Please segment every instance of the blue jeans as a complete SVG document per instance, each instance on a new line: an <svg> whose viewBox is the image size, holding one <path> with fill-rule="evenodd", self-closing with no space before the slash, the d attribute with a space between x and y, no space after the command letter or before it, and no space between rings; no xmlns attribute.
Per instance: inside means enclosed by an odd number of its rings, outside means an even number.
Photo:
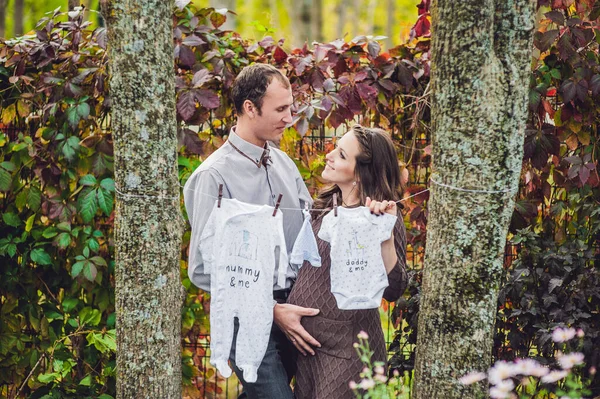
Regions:
<svg viewBox="0 0 600 399"><path fill-rule="evenodd" d="M243 373L235 364L235 347L239 326L237 317L234 321L234 334L230 356L230 360L234 371L244 388L242 393L238 399L293 399L293 394L290 385L291 380L295 374L296 370L296 350L283 333L274 322L272 327L268 345L264 358L258 370L258 377L256 383L247 383L243 378Z"/></svg>

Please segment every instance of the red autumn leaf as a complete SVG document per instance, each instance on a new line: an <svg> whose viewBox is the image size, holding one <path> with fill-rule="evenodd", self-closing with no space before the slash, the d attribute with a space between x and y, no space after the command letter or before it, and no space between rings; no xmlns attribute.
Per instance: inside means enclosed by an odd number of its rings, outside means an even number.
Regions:
<svg viewBox="0 0 600 399"><path fill-rule="evenodd" d="M380 52L381 51L381 47L378 43L374 41L370 41L367 46L368 52L371 57L376 58Z"/></svg>
<svg viewBox="0 0 600 399"><path fill-rule="evenodd" d="M575 84L572 80L567 80L561 85L560 90L562 94L563 100L564 103L568 103L574 99L576 95L577 92Z"/></svg>
<svg viewBox="0 0 600 399"><path fill-rule="evenodd" d="M348 68L344 58L343 57L339 57L333 69L336 78L340 77L342 74L348 70Z"/></svg>
<svg viewBox="0 0 600 399"><path fill-rule="evenodd" d="M419 15L422 15L429 12L431 0L422 0L421 2L417 7L419 11L418 12Z"/></svg>
<svg viewBox="0 0 600 399"><path fill-rule="evenodd" d="M218 95L212 90L201 89L199 90L194 90L194 96L197 101L205 108L210 109L218 108L220 104L220 100Z"/></svg>
<svg viewBox="0 0 600 399"><path fill-rule="evenodd" d="M357 83L356 86L357 91L362 100L366 102L377 95L377 90L367 84L363 83Z"/></svg>
<svg viewBox="0 0 600 399"><path fill-rule="evenodd" d="M194 88L198 88L211 79L210 71L206 69L201 69L194 74L192 81L192 85Z"/></svg>
<svg viewBox="0 0 600 399"><path fill-rule="evenodd" d="M215 28L218 28L226 22L226 16L216 10L210 14L210 20L212 24Z"/></svg>
<svg viewBox="0 0 600 399"><path fill-rule="evenodd" d="M274 60L279 64L284 62L286 61L288 56L286 52L285 51L280 48L282 47L277 46L275 49L273 56Z"/></svg>
<svg viewBox="0 0 600 399"><path fill-rule="evenodd" d="M182 43L188 46L198 46L206 43L206 42L196 35L190 35L183 40Z"/></svg>
<svg viewBox="0 0 600 399"><path fill-rule="evenodd" d="M176 106L177 111L184 121L188 121L193 115L196 109L196 102L195 97L193 92L189 91L183 91L179 96Z"/></svg>
<svg viewBox="0 0 600 399"><path fill-rule="evenodd" d="M427 19L428 14L424 14L419 17L419 18L413 28L414 36L417 38L429 35L430 31L430 22L428 18Z"/></svg>
<svg viewBox="0 0 600 399"><path fill-rule="evenodd" d="M181 146L185 146L188 152L194 154L202 154L203 146L201 141L199 138L197 133L190 129L184 128L186 129L180 129L178 133L178 144Z"/></svg>
<svg viewBox="0 0 600 399"><path fill-rule="evenodd" d="M542 104L545 111L551 118L554 118L555 111L551 104L546 100L542 100Z"/></svg>
<svg viewBox="0 0 600 399"><path fill-rule="evenodd" d="M196 58L194 53L188 46L181 44L183 45L178 46L179 48L179 63L183 66L190 68L195 64L196 60Z"/></svg>

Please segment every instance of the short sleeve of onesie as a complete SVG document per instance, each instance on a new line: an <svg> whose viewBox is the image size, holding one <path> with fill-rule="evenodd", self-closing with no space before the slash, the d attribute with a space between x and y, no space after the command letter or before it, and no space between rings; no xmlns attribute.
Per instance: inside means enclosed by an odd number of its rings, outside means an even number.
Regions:
<svg viewBox="0 0 600 399"><path fill-rule="evenodd" d="M320 229L318 233L318 237L327 242L331 242L332 238L332 232L334 231L334 227L337 222L339 218L335 216L333 211L331 211L326 215L324 217Z"/></svg>
<svg viewBox="0 0 600 399"><path fill-rule="evenodd" d="M377 223L383 227L379 231L382 233L380 238L381 242L387 241L391 236L393 232L393 229L397 221L397 217L393 215L389 214L384 214L376 219Z"/></svg>

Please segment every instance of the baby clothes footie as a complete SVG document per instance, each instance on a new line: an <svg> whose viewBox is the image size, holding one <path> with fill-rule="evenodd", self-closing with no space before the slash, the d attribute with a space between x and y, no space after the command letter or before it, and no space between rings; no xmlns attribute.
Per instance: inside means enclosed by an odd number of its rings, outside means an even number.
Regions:
<svg viewBox="0 0 600 399"><path fill-rule="evenodd" d="M323 219L318 236L331 244L331 290L335 298L339 309L350 310L376 308L380 306L384 290L389 284L387 274L381 254L381 243L389 239L398 217L389 214L377 215L371 214L370 209L366 207L350 208L338 207L338 217L333 212L329 212Z"/></svg>
<svg viewBox="0 0 600 399"><path fill-rule="evenodd" d="M320 258L318 247L312 227L310 222L311 220L310 214L308 210L303 210L304 217L304 221L300 231L294 244L290 258L290 264L297 265L299 269L305 260L311 263L312 266L319 267L321 266L321 256Z"/></svg>
<svg viewBox="0 0 600 399"><path fill-rule="evenodd" d="M234 199L222 198L220 208L216 202L200 238L200 246L204 261L205 272L211 274L211 310L210 314L211 336L211 362L226 379L232 374L228 363L234 332L234 318L238 317L239 327L236 343L236 365L243 371L244 379L248 382L256 382L258 369L266 352L273 319L273 288L276 265L278 265L277 282L279 286L284 286L288 262L286 245L283 230L282 212L278 212L273 216L273 207L265 205L261 206L244 203Z"/></svg>

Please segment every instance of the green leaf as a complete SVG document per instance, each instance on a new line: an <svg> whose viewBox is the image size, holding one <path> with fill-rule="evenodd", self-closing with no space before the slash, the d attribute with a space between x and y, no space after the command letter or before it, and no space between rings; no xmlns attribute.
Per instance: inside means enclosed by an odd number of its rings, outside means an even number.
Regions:
<svg viewBox="0 0 600 399"><path fill-rule="evenodd" d="M100 323L101 319L101 313L98 309L94 309L90 307L84 307L79 313L80 324L87 324L92 326L96 326Z"/></svg>
<svg viewBox="0 0 600 399"><path fill-rule="evenodd" d="M28 206L31 210L36 211L40 208L41 204L41 193L40 189L36 186L31 185L28 191L27 198L27 202Z"/></svg>
<svg viewBox="0 0 600 399"><path fill-rule="evenodd" d="M68 247L71 243L71 237L69 233L63 232L58 236L57 241L59 248L64 249Z"/></svg>
<svg viewBox="0 0 600 399"><path fill-rule="evenodd" d="M90 257L90 261L94 263L99 266L107 266L105 259L99 256L95 256L91 258Z"/></svg>
<svg viewBox="0 0 600 399"><path fill-rule="evenodd" d="M68 161L72 161L74 159L76 152L80 147L79 144L79 140L77 136L70 136L66 141L63 146L62 151L64 156Z"/></svg>
<svg viewBox="0 0 600 399"><path fill-rule="evenodd" d="M71 312L79 303L79 299L75 298L65 298L62 303L62 307L64 312Z"/></svg>
<svg viewBox="0 0 600 399"><path fill-rule="evenodd" d="M103 213L107 216L110 216L113 208L114 199L112 194L103 188L97 189L97 194L98 204Z"/></svg>
<svg viewBox="0 0 600 399"><path fill-rule="evenodd" d="M83 251L83 255L86 259L87 258L89 257L89 249L86 245L86 247L84 247Z"/></svg>
<svg viewBox="0 0 600 399"><path fill-rule="evenodd" d="M23 210L27 204L28 189L25 189L23 190L17 194L17 196L15 200L15 204L20 213Z"/></svg>
<svg viewBox="0 0 600 399"><path fill-rule="evenodd" d="M87 243L87 245L90 249L92 251L95 253L99 250L99 244L97 240L93 238L90 238Z"/></svg>
<svg viewBox="0 0 600 399"><path fill-rule="evenodd" d="M86 103L80 103L76 108L78 115L82 118L80 119L85 119L89 116L90 110L90 106Z"/></svg>
<svg viewBox="0 0 600 399"><path fill-rule="evenodd" d="M111 193L115 191L115 184L113 179L109 178L106 178L101 181L100 186Z"/></svg>
<svg viewBox="0 0 600 399"><path fill-rule="evenodd" d="M94 263L87 261L83 269L83 273L85 278L90 281L94 281L97 275L97 269Z"/></svg>
<svg viewBox="0 0 600 399"><path fill-rule="evenodd" d="M17 249L16 245L14 244L9 244L7 248L7 252L11 258L15 256Z"/></svg>
<svg viewBox="0 0 600 399"><path fill-rule="evenodd" d="M16 165L15 167L14 163L7 161L0 163L0 167L10 172L14 172L16 169Z"/></svg>
<svg viewBox="0 0 600 399"><path fill-rule="evenodd" d="M18 227L21 223L19 216L11 212L9 212L3 214L3 219L6 224L13 227Z"/></svg>
<svg viewBox="0 0 600 399"><path fill-rule="evenodd" d="M40 382L46 384L51 382L57 379L60 375L57 373L47 373L49 374L44 374L40 375L37 377Z"/></svg>
<svg viewBox="0 0 600 399"><path fill-rule="evenodd" d="M25 231L30 232L31 230L32 229L36 214L33 214L28 218L26 222Z"/></svg>
<svg viewBox="0 0 600 399"><path fill-rule="evenodd" d="M30 257L32 261L38 264L43 265L48 265L52 264L52 261L50 256L44 249L40 248L34 248L30 253Z"/></svg>
<svg viewBox="0 0 600 399"><path fill-rule="evenodd" d="M56 236L58 234L53 226L49 226L51 227L46 228L42 234L43 237L46 238L52 238Z"/></svg>
<svg viewBox="0 0 600 399"><path fill-rule="evenodd" d="M86 386L90 386L92 382L92 380L91 375L88 375L82 379L79 384L79 385Z"/></svg>
<svg viewBox="0 0 600 399"><path fill-rule="evenodd" d="M73 128L75 128L78 124L80 117L77 111L77 107L71 107L67 110L66 114L69 125Z"/></svg>
<svg viewBox="0 0 600 399"><path fill-rule="evenodd" d="M68 222L60 222L56 227L60 230L67 232L70 232L71 230L71 224Z"/></svg>
<svg viewBox="0 0 600 399"><path fill-rule="evenodd" d="M10 189L12 182L12 177L10 173L5 170L1 168L0 169L0 191L7 191Z"/></svg>
<svg viewBox="0 0 600 399"><path fill-rule="evenodd" d="M110 330L105 333L100 333L92 332L87 335L86 338L88 345L94 345L99 352L103 353L111 351L113 352L116 351L116 347L115 330Z"/></svg>
<svg viewBox="0 0 600 399"><path fill-rule="evenodd" d="M88 261L77 261L72 267L71 272L71 276L74 278L78 276L81 272L82 271L84 264Z"/></svg>
<svg viewBox="0 0 600 399"><path fill-rule="evenodd" d="M557 79L561 79L561 74L559 70L554 68L550 71L550 75L554 78Z"/></svg>
<svg viewBox="0 0 600 399"><path fill-rule="evenodd" d="M80 193L79 198L78 205L81 216L84 222L88 223L93 219L97 211L98 207L98 202L96 194L96 190L91 188L86 188Z"/></svg>
<svg viewBox="0 0 600 399"><path fill-rule="evenodd" d="M93 175L89 174L88 174L84 176L79 180L79 184L85 186L93 186L97 184L97 180L96 179Z"/></svg>
<svg viewBox="0 0 600 399"><path fill-rule="evenodd" d="M106 326L110 328L112 328L115 326L116 320L116 313L113 312L107 317Z"/></svg>

